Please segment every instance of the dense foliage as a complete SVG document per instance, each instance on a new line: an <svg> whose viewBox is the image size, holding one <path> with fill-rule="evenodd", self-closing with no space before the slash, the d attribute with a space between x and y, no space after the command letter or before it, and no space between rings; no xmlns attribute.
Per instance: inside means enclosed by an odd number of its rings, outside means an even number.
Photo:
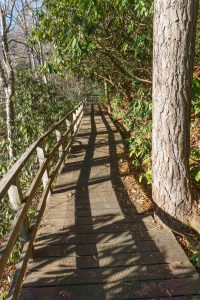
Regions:
<svg viewBox="0 0 200 300"><path fill-rule="evenodd" d="M52 69L59 69L63 66L72 69L77 75L99 80L106 79L110 85L110 88L120 92L129 100L133 95L133 90L132 86L137 79L141 82L149 82L151 78L149 67L151 60L152 28L152 1L116 1L112 0L106 1L51 1L45 0L44 4L46 8L45 12L41 14L41 18L40 31L37 31L36 38L43 38L43 40L50 42L54 45L54 63Z"/></svg>
<svg viewBox="0 0 200 300"><path fill-rule="evenodd" d="M16 77L16 90L14 98L15 123L14 130L15 139L14 144L16 155L15 160L20 156L29 145L72 108L75 102L74 101L78 96L74 93L69 93L68 98L62 93L61 93L59 85L52 82L45 84L40 78L36 79L29 72L19 72ZM1 141L2 151L0 161L1 161L0 168L1 177L13 162L8 163L7 150L6 138Z"/></svg>

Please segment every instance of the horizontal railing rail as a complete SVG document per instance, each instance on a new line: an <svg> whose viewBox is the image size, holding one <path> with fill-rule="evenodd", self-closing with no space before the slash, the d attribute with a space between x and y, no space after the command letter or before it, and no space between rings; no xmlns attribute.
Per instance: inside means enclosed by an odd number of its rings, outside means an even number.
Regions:
<svg viewBox="0 0 200 300"><path fill-rule="evenodd" d="M2 197L7 191L13 180L21 170L37 147L42 143L45 138L49 136L52 132L59 128L60 125L69 118L72 114L76 112L76 111L80 105L78 105L70 112L58 122L47 131L34 142L28 148L17 161L10 169L0 182L0 197Z"/></svg>
<svg viewBox="0 0 200 300"><path fill-rule="evenodd" d="M70 112L34 142L22 155L2 179L0 182L0 198L1 198L7 195L9 197L9 201L15 214L9 233L5 238L1 245L0 254L0 277L4 272L10 256L19 237L21 237L21 241L23 244L23 248L11 286L9 294L7 299L17 299L19 294L28 261L28 260L33 252L33 244L36 233L46 205L46 201L51 192L52 185L66 157L69 153L81 122L86 102L85 100L79 104ZM25 166L35 154L37 155L39 166L24 198L19 178ZM30 226L28 219L28 211L32 204L34 198L38 189L42 184L43 190L38 206L34 224ZM46 154L44 149L45 139L49 138L54 133L56 137L56 141ZM57 153L57 157L54 168L49 173L49 164ZM61 131L62 126L66 128Z"/></svg>

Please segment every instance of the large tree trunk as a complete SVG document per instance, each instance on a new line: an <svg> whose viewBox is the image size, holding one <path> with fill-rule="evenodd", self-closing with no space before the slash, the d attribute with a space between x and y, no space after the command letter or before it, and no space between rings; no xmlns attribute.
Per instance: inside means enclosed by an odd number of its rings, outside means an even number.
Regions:
<svg viewBox="0 0 200 300"><path fill-rule="evenodd" d="M154 40L153 73L153 132L152 136L153 144L152 158L153 170L153 199L155 203L155 212L166 225L181 225L181 223L188 223L190 219L192 211L191 195L189 173L189 158L190 120L192 77L194 50L195 33L198 5L198 0L154 0Z"/></svg>

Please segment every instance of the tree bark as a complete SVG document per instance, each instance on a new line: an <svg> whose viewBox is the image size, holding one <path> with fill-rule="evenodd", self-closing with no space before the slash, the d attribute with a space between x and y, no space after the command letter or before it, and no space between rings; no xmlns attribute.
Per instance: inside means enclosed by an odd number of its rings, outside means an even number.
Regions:
<svg viewBox="0 0 200 300"><path fill-rule="evenodd" d="M153 63L153 130L152 135L153 147L152 154L153 176L153 198L155 205L155 210L156 214L166 225L175 226L188 223L191 217L192 207L189 168L189 153L191 98L193 61L194 55L195 34L198 6L198 0L154 0L154 40Z"/></svg>
<svg viewBox="0 0 200 300"><path fill-rule="evenodd" d="M9 158L12 159L13 159L15 153L13 143L14 139L13 137L14 119L14 111L12 97L8 89L7 89L5 94L6 100L6 115L7 133L8 146Z"/></svg>
<svg viewBox="0 0 200 300"><path fill-rule="evenodd" d="M110 97L108 89L108 84L106 80L104 80L104 86L105 96L107 103L108 112L111 113L112 113L112 109L110 101Z"/></svg>
<svg viewBox="0 0 200 300"><path fill-rule="evenodd" d="M15 79L14 72L10 56L8 40L9 26L8 24L7 26L6 10L4 9L0 6L0 11L1 31L1 35L2 55L2 59L1 57L2 63L0 60L0 81L4 90L5 94L6 102L6 113L7 121L6 119L7 128L8 150L10 159L13 159L14 156L13 137L14 117L13 98L15 90ZM3 62L4 68L2 65ZM12 11L11 14L12 16Z"/></svg>
<svg viewBox="0 0 200 300"><path fill-rule="evenodd" d="M22 21L20 25L22 26L26 40L30 37L29 32L28 26L28 22L27 18L31 18L30 17L26 12L26 5L24 1L25 0L21 0L21 2L22 10L21 8ZM29 66L29 67L34 75L35 69L34 59L31 47L27 44L26 45L26 49L28 58Z"/></svg>

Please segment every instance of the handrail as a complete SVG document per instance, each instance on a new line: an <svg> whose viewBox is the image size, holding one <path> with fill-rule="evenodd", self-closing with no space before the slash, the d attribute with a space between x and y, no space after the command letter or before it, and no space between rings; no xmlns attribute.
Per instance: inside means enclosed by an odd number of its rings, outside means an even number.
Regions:
<svg viewBox="0 0 200 300"><path fill-rule="evenodd" d="M0 197L3 197L5 193L6 193L8 188L12 183L13 178L18 175L18 174L21 170L32 154L37 147L37 146L41 144L44 139L51 133L55 130L71 115L76 111L79 106L78 104L77 106L64 117L53 126L35 141L29 147L21 156L15 163L1 180L0 183Z"/></svg>
<svg viewBox="0 0 200 300"><path fill-rule="evenodd" d="M46 205L46 201L51 191L52 184L66 156L70 150L81 122L86 102L85 100L79 104L69 113L59 121L34 142L22 155L2 179L0 182L0 197L4 197L7 192L11 203L16 200L16 214L11 226L11 229L1 246L0 253L0 276L3 274L9 258L13 250L13 248L18 238L22 233L24 228L28 230L21 257L19 261L23 266L20 271L19 265L18 267L11 286L8 299L17 299L18 295L31 251L36 233ZM27 197L24 198L22 194L19 180L19 176L23 168L32 156L35 151L37 151L39 163L39 167L36 174L29 187ZM38 215L34 224L31 229L27 226L27 214L38 187L41 185L41 181L43 184L43 193L38 208ZM54 131L56 133L57 141L52 147L46 155L41 145L45 138L49 137ZM48 171L48 165L57 152L59 154L58 159L50 175ZM66 129L64 133L58 130L65 122Z"/></svg>

